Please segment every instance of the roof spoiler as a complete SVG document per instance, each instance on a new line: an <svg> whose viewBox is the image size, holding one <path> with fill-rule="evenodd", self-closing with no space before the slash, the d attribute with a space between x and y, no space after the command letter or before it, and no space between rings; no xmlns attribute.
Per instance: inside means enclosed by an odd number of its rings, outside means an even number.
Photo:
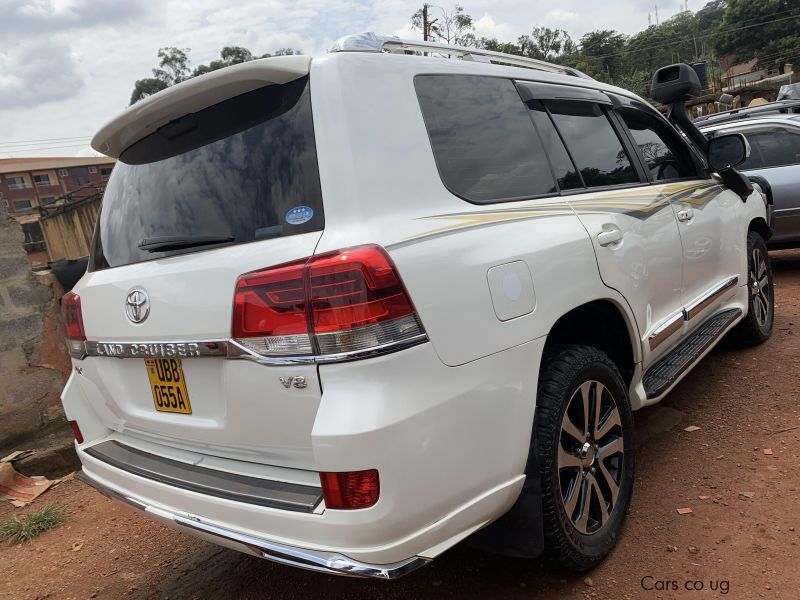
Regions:
<svg viewBox="0 0 800 600"><path fill-rule="evenodd" d="M133 105L101 128L92 139L91 146L97 151L117 159L124 150L171 121L236 96L270 84L284 84L309 74L311 57L303 55L292 55L255 60L229 67L187 80L148 97Z"/></svg>

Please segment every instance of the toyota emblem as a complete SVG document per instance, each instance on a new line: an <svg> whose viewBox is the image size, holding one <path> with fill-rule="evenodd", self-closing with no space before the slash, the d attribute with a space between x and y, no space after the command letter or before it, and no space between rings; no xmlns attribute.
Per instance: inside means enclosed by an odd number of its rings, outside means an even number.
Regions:
<svg viewBox="0 0 800 600"><path fill-rule="evenodd" d="M146 291L140 288L137 288L130 291L126 297L125 310L127 318L134 323L141 323L146 319L149 313L150 305L149 297Z"/></svg>

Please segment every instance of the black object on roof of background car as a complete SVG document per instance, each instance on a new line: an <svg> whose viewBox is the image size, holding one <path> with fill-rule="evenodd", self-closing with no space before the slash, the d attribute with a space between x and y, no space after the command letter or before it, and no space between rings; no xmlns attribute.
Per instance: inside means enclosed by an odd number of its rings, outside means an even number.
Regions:
<svg viewBox="0 0 800 600"><path fill-rule="evenodd" d="M800 114L800 99L790 99L788 100L782 100L748 108L745 107L698 117L692 120L696 124L702 124L703 126L720 123L750 118L756 115L773 114Z"/></svg>

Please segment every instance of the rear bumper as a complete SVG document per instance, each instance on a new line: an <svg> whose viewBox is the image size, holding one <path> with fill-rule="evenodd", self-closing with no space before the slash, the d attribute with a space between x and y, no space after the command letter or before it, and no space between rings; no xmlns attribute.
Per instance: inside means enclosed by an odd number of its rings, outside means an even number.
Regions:
<svg viewBox="0 0 800 600"><path fill-rule="evenodd" d="M544 344L543 338L455 368L442 365L430 344L423 344L388 356L319 367L323 399L309 421L308 451L314 461L303 469L280 462L284 447L251 448L251 460L226 455L210 443L205 453L197 440L185 447L170 438L128 430L113 422L114 431L99 418L115 404L85 393L74 375L61 397L68 417L79 422L85 442L77 448L86 475L101 488L149 507L145 514L212 542L243 551L242 543L188 527L199 523L264 543L266 547L287 548L303 556L323 557L324 569L332 557L360 565L379 565L378 571L419 558L429 560L506 513L513 506L523 488L533 417L538 366ZM299 487L319 487L318 473L357 470L375 468L380 472L380 498L373 507L357 510L328 510L322 502L297 498ZM138 458L109 461L107 442L113 440L160 458L159 464L143 463ZM283 482L302 507L275 504L275 482ZM260 492L237 475L271 481ZM270 367L259 367L262 385L277 375ZM222 471L222 477L209 477L204 468ZM300 395L293 400L297 406L305 400ZM93 450L107 449L103 458Z"/></svg>
<svg viewBox="0 0 800 600"><path fill-rule="evenodd" d="M228 547L275 562L318 572L356 577L387 579L394 579L409 573L426 564L429 560L418 556L396 563L384 565L375 565L358 561L338 553L320 551L280 544L247 534L211 524L196 516L188 517L149 504L144 501L115 490L82 471L75 476L81 481L93 487L109 498L119 501L139 510L160 521L164 521L178 529Z"/></svg>

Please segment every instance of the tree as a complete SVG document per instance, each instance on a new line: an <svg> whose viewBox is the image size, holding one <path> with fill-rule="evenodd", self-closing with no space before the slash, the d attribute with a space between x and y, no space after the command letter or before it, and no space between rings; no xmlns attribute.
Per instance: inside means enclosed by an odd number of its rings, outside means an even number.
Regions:
<svg viewBox="0 0 800 600"><path fill-rule="evenodd" d="M581 70L595 77L602 75L612 80L622 73L625 56L624 49L627 41L625 35L613 30L594 30L582 36L579 43L579 58L585 66Z"/></svg>
<svg viewBox="0 0 800 600"><path fill-rule="evenodd" d="M190 73L188 65L189 61L187 53L192 50L188 48L183 49L175 47L163 47L158 50L159 68L153 70L153 74L154 78L164 81L169 87L190 77Z"/></svg>
<svg viewBox="0 0 800 600"><path fill-rule="evenodd" d="M466 13L461 5L456 4L453 10L448 12L441 8L428 5L424 6L412 15L411 20L412 30L424 30L424 18L425 6L429 9L438 8L442 15L428 19L429 40L464 46L475 46L477 42L474 33L474 20L472 16Z"/></svg>
<svg viewBox="0 0 800 600"><path fill-rule="evenodd" d="M168 87L167 83L160 79L152 78L146 78L135 81L134 88L130 100L130 106L135 103Z"/></svg>
<svg viewBox="0 0 800 600"><path fill-rule="evenodd" d="M797 0L762 0L755 2L748 0L729 0L724 11L717 38L717 49L722 53L735 54L739 60L758 59L761 66L770 66L775 63L780 67L790 59L795 57L800 46L800 12L797 12Z"/></svg>
<svg viewBox="0 0 800 600"><path fill-rule="evenodd" d="M130 100L131 105L144 98L186 79L190 76L188 65L189 61L188 56L189 48L183 49L175 47L163 47L158 50L159 66L152 70L153 77L136 80Z"/></svg>
<svg viewBox="0 0 800 600"><path fill-rule="evenodd" d="M163 47L158 50L159 67L152 70L154 77L141 79L135 82L130 101L131 105L147 97L182 81L233 65L251 61L257 59L249 49L237 46L225 46L220 52L220 58L200 65L191 72L188 67L189 61L188 54L190 48ZM275 51L274 56L293 55L301 55L301 51L288 48L282 48ZM270 58L272 54L267 53L257 58Z"/></svg>
<svg viewBox="0 0 800 600"><path fill-rule="evenodd" d="M562 29L551 29L547 27L534 27L529 38L536 53L545 60L549 60L559 55L572 53L575 49L575 45L568 33Z"/></svg>

